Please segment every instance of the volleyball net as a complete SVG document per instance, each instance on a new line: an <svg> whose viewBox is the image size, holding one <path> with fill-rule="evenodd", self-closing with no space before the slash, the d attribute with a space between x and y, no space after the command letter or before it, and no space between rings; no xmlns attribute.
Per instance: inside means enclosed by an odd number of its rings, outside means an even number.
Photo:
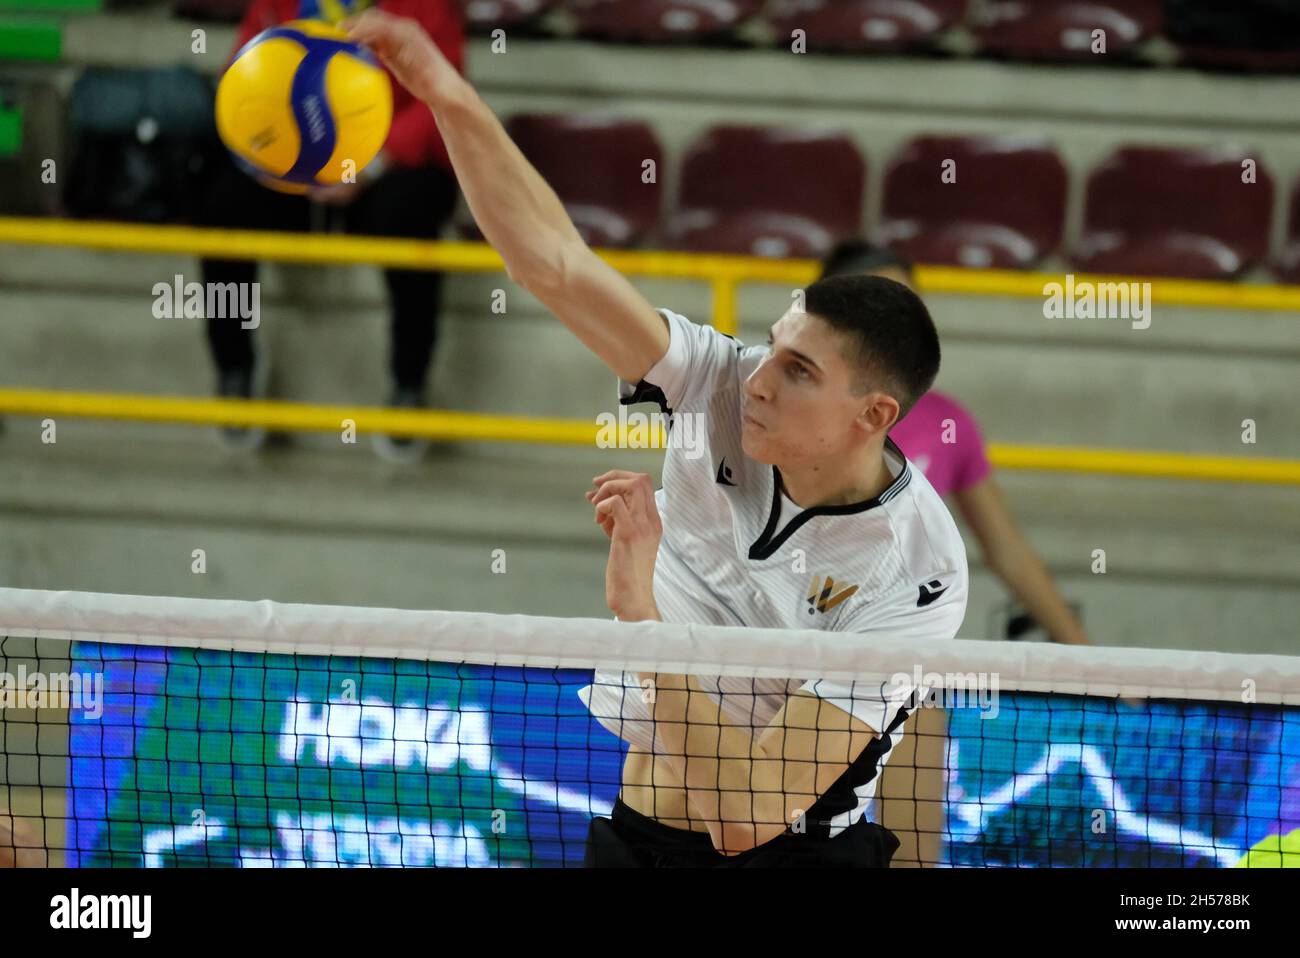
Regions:
<svg viewBox="0 0 1300 958"><path fill-rule="evenodd" d="M1300 865L1300 657L1082 647L972 641L904 641L851 634L439 611L420 611L0 589L0 864L88 867L581 866L591 818L608 816L624 782L630 752L653 770L623 791L634 806L691 811L681 826L704 830L721 819L750 827L754 844L823 828L831 839L864 809L901 839L893 864L963 867L1067 866L1210 867Z"/></svg>

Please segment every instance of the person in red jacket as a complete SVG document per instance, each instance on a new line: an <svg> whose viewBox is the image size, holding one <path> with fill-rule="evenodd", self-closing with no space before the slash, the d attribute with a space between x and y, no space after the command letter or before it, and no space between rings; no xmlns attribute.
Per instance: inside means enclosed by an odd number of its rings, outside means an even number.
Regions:
<svg viewBox="0 0 1300 958"><path fill-rule="evenodd" d="M344 230L355 234L437 239L454 209L459 190L448 153L431 111L394 81L392 125L384 147L374 161L358 174L356 183L311 189L305 197L277 192L260 185L229 161L216 173L206 195L204 225L233 229L310 230L315 206L325 208L325 221L340 219ZM385 269L391 319L389 406L404 408L424 408L429 365L436 338L443 275L427 270ZM457 71L464 71L464 25L457 0L253 0L241 23L232 56L258 32L294 19L338 20L371 5L418 21ZM238 318L208 318L207 335L218 376L217 393L222 398L253 398L263 395L270 369L265 349ZM203 283L252 283L257 279L257 262L207 259L202 261ZM375 436L376 450L386 458L407 462L420 458L428 444L422 441ZM263 429L225 428L218 432L224 446L233 449L256 449L266 436Z"/></svg>

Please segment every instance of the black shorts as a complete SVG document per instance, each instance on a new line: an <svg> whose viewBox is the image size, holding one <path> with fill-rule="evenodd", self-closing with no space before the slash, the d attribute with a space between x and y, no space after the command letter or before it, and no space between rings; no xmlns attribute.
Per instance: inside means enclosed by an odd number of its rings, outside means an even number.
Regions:
<svg viewBox="0 0 1300 958"><path fill-rule="evenodd" d="M610 818L594 818L588 832L584 865L588 867L715 867L858 868L887 867L899 844L898 838L883 826L862 819L833 838L807 833L786 832L755 848L735 856L726 856L716 851L708 834L666 826L633 810L619 799L615 804Z"/></svg>

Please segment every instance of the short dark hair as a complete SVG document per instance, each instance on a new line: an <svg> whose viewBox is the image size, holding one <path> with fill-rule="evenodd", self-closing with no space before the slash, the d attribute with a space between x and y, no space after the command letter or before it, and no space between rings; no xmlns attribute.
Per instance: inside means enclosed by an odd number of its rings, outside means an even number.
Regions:
<svg viewBox="0 0 1300 958"><path fill-rule="evenodd" d="M900 405L899 420L932 385L940 368L940 348L938 334L926 307L919 297L905 285L883 277L855 273L819 279L804 290L804 309L846 335L855 347L846 357L864 372L862 392L866 391L868 377L880 377L874 385L893 396Z"/></svg>
<svg viewBox="0 0 1300 958"><path fill-rule="evenodd" d="M854 273L869 273L882 268L898 269L911 280L913 276L913 266L910 260L887 247L874 245L860 239L854 238L839 242L823 260L821 278Z"/></svg>

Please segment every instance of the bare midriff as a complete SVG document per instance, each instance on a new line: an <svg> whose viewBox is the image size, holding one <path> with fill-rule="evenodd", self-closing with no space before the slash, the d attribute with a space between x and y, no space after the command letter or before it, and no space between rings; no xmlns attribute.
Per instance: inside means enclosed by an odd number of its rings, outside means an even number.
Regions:
<svg viewBox="0 0 1300 958"><path fill-rule="evenodd" d="M623 802L635 811L670 827L707 833L707 825L693 816L686 792L679 779L667 763L644 750L631 746L625 760L620 797Z"/></svg>

